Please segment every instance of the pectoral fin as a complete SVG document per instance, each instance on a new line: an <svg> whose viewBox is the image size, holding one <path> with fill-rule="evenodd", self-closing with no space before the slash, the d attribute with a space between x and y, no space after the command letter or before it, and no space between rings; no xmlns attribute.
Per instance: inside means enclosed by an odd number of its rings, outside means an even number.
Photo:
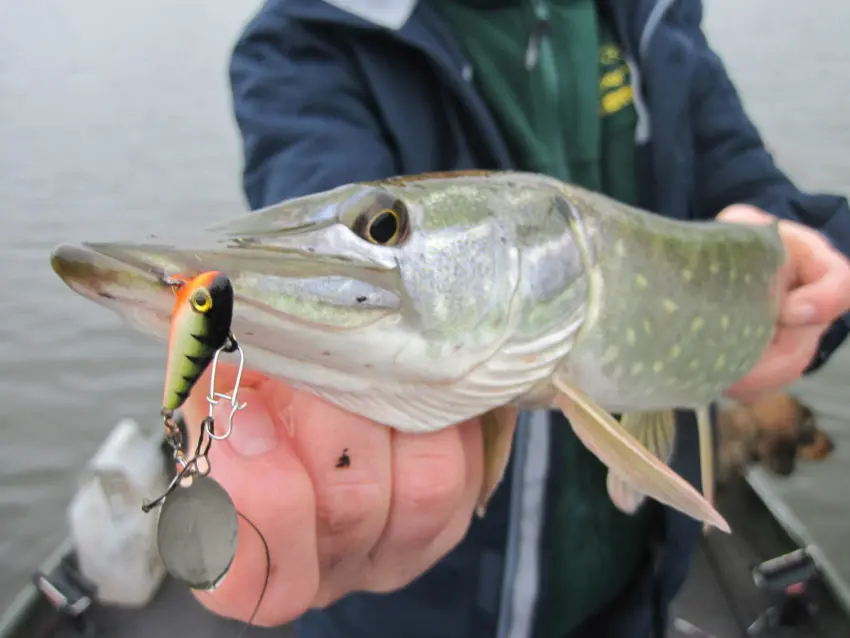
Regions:
<svg viewBox="0 0 850 638"><path fill-rule="evenodd" d="M479 517L484 517L486 506L502 479L510 456L518 415L518 409L511 406L502 406L484 414L481 418L481 423L483 442L484 477L476 511Z"/></svg>
<svg viewBox="0 0 850 638"><path fill-rule="evenodd" d="M669 465L675 447L675 419L672 411L664 411L633 413L626 413L619 422L623 429L666 465ZM627 479L613 469L609 469L607 480L607 487L610 498L617 508L627 513L634 513L645 500L646 494L638 490L632 488Z"/></svg>
<svg viewBox="0 0 850 638"><path fill-rule="evenodd" d="M556 404L571 422L577 435L587 448L597 456L616 475L623 478L634 490L641 492L696 519L712 525L726 532L731 531L727 522L701 494L644 447L611 416L582 391L570 384L555 380L556 386L560 392L555 399Z"/></svg>

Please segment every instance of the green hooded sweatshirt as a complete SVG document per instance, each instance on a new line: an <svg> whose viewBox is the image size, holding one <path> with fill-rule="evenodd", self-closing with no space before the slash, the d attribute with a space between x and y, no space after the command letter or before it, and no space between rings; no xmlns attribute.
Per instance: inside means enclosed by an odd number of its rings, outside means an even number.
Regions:
<svg viewBox="0 0 850 638"><path fill-rule="evenodd" d="M606 194L625 203L637 204L635 129L637 117L632 97L629 69L600 4L592 0L431 0L452 30L474 69L474 80L503 133L517 165L521 169L550 175ZM649 514L646 508L629 517L614 508L606 493L606 469L570 431L566 444L555 451L554 471L556 496L547 529L550 551L543 589L546 602L539 624L541 638L566 638L584 621L609 603L633 578L646 557L649 534Z"/></svg>

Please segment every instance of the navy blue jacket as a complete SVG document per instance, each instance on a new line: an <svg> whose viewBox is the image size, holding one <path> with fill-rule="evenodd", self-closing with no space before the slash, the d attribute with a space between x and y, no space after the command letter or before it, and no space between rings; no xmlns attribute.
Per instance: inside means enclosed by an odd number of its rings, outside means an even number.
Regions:
<svg viewBox="0 0 850 638"><path fill-rule="evenodd" d="M355 181L431 171L476 168L515 168L493 118L473 84L471 69L449 31L426 2L420 2L400 29L389 29L319 0L268 0L237 42L230 67L235 113L245 144L244 188L252 209ZM748 202L783 218L798 220L825 233L840 251L850 254L850 209L841 197L801 193L773 163L723 67L701 32L702 4L695 0L609 0L616 28L633 72L639 119L636 135L641 155L642 206L665 216L688 219L711 218L731 203ZM509 470L484 519L474 521L465 540L435 567L402 591L389 595L353 594L326 610L310 612L298 622L301 638L528 638L533 635L539 604L544 601L546 501L553 487L547 480L550 454L566 426L559 415L522 414ZM635 638L661 635L667 606L685 578L700 527L693 520L659 506L659 537L642 575L597 618L589 619L581 636ZM674 469L699 488L698 451L692 414L680 416ZM810 369L822 364L848 333L847 319L835 322Z"/></svg>

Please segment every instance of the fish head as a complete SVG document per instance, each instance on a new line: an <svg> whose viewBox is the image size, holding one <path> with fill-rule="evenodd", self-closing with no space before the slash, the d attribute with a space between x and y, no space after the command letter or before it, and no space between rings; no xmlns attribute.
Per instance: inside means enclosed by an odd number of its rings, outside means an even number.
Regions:
<svg viewBox="0 0 850 638"><path fill-rule="evenodd" d="M417 397L429 405L434 422L462 416L465 411L445 399L454 384L495 353L512 329L511 301L519 276L519 256L503 218L497 215L499 191L483 188L483 174L461 179L439 175L342 186L326 192L295 198L167 243L94 243L56 248L51 259L54 270L75 291L118 312L133 327L166 339L176 294L167 279L177 273L185 277L212 270L227 274L235 289L232 332L244 351L246 366L317 393L359 413L393 425L411 424L414 418L430 423L427 406L410 407Z"/></svg>

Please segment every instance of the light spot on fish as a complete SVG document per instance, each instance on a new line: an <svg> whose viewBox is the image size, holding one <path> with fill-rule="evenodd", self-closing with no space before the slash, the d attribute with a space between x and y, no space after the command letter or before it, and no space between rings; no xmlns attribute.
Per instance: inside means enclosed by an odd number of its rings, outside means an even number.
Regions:
<svg viewBox="0 0 850 638"><path fill-rule="evenodd" d="M650 321L644 318L643 322L643 326L645 333L649 336L653 335L652 334L652 327Z"/></svg>
<svg viewBox="0 0 850 638"><path fill-rule="evenodd" d="M746 325L743 329L742 333L745 338L746 338L750 337L752 333L752 329L750 325Z"/></svg>
<svg viewBox="0 0 850 638"><path fill-rule="evenodd" d="M644 369L644 365L642 363L638 362L638 363L633 364L631 368L631 374L632 376L636 376L640 374L643 370Z"/></svg>
<svg viewBox="0 0 850 638"><path fill-rule="evenodd" d="M662 371L664 367L664 363L662 361L658 360L654 362L653 367L653 372L658 373Z"/></svg>
<svg viewBox="0 0 850 638"><path fill-rule="evenodd" d="M637 274L635 278L636 285L640 289L645 289L648 285L648 281L645 276L641 275L642 274Z"/></svg>
<svg viewBox="0 0 850 638"><path fill-rule="evenodd" d="M756 328L755 332L755 336L757 337L761 337L764 335L766 330L764 326L760 326Z"/></svg>
<svg viewBox="0 0 850 638"><path fill-rule="evenodd" d="M714 369L716 371L720 371L725 367L726 363L726 358L725 354L720 354L717 358L715 362Z"/></svg>
<svg viewBox="0 0 850 638"><path fill-rule="evenodd" d="M670 299L663 299L662 304L663 308L669 313L673 313L679 308L677 304L672 300Z"/></svg>
<svg viewBox="0 0 850 638"><path fill-rule="evenodd" d="M685 281L691 281L693 277L693 271L689 269L683 269L681 273L682 277Z"/></svg>
<svg viewBox="0 0 850 638"><path fill-rule="evenodd" d="M721 325L724 330L728 329L729 328L730 320L728 315L722 315L721 318Z"/></svg>
<svg viewBox="0 0 850 638"><path fill-rule="evenodd" d="M682 352L682 348L677 344L673 346L672 347L670 353L670 358L674 359L678 358L681 354Z"/></svg>
<svg viewBox="0 0 850 638"><path fill-rule="evenodd" d="M697 370L699 366L699 362L695 359L691 361L690 361L688 365L688 369L692 371Z"/></svg>
<svg viewBox="0 0 850 638"><path fill-rule="evenodd" d="M626 330L626 340L629 345L634 345L636 342L636 334L634 330L630 328Z"/></svg>
<svg viewBox="0 0 850 638"><path fill-rule="evenodd" d="M621 365L617 365L619 366L616 366L611 375L614 380L616 380L622 378L625 372L625 368Z"/></svg>
<svg viewBox="0 0 850 638"><path fill-rule="evenodd" d="M703 327L705 323L703 317L697 317L692 321L691 328L692 332L699 332Z"/></svg>
<svg viewBox="0 0 850 638"><path fill-rule="evenodd" d="M625 256L625 248L623 240L617 240L614 247L616 254L621 257Z"/></svg>
<svg viewBox="0 0 850 638"><path fill-rule="evenodd" d="M746 284L750 284L752 281L752 276L750 273L746 273L744 276L744 281Z"/></svg>
<svg viewBox="0 0 850 638"><path fill-rule="evenodd" d="M730 282L735 282L737 278L737 274L736 270L732 269L729 272L729 276Z"/></svg>
<svg viewBox="0 0 850 638"><path fill-rule="evenodd" d="M709 271L713 274L718 274L720 270L720 265L716 262L711 262L709 265Z"/></svg>
<svg viewBox="0 0 850 638"><path fill-rule="evenodd" d="M603 363L607 364L613 362L619 355L618 348L614 345L610 345L606 350L603 356Z"/></svg>

